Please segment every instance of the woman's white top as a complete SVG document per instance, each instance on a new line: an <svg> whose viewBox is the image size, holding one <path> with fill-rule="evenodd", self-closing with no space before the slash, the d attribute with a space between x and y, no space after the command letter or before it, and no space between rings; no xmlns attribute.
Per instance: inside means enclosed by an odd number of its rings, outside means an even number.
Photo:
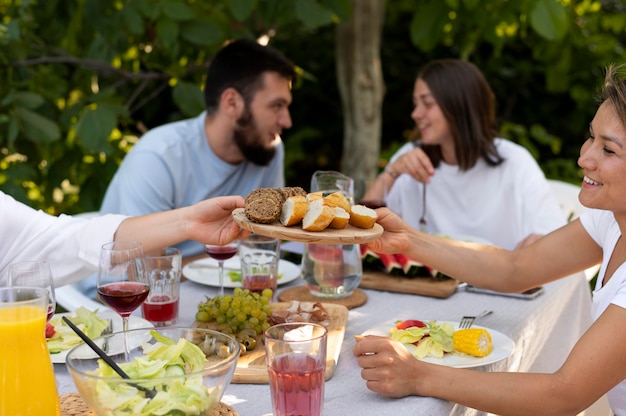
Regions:
<svg viewBox="0 0 626 416"><path fill-rule="evenodd" d="M443 162L436 169L430 183L426 185L426 231L430 233L489 243L508 249L514 249L516 244L531 234L546 234L566 224L566 218L541 169L530 153L523 147L505 139L495 139L496 148L505 161L498 166L490 167L481 158L474 167L464 173L455 165L450 165ZM397 178L386 198L387 207L399 215L414 228L420 229L420 219L424 211L423 200L423 184L404 173ZM413 144L407 143L391 158L392 162L401 155L413 149Z"/></svg>

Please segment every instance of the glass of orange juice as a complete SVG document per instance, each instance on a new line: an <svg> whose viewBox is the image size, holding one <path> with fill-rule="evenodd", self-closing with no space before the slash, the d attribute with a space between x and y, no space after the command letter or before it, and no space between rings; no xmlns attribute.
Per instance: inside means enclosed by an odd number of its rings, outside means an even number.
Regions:
<svg viewBox="0 0 626 416"><path fill-rule="evenodd" d="M19 415L30 416L49 415L60 416L60 405L52 366L45 339L45 328L48 305L48 289L31 287L0 287L0 415Z"/></svg>

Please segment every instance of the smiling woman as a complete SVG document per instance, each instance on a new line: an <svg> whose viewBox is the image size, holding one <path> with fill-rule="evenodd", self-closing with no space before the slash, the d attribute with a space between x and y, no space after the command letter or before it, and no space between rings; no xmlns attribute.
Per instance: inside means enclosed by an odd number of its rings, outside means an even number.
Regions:
<svg viewBox="0 0 626 416"><path fill-rule="evenodd" d="M379 209L379 222L385 230L382 237L367 245L376 252L391 253L401 252L448 275L476 286L503 292L515 292L542 285L600 262L602 266L595 287L591 312L594 322L577 343L561 367L553 374L462 372L413 360L404 349L397 348L393 340L375 337L366 337L355 344L353 352L363 370L361 374L370 389L391 397L414 395L439 397L496 414L539 414L549 408L552 414L576 414L589 406L606 393L613 412L617 415L626 415L626 356L622 353L626 341L626 331L615 331L626 323L626 244L622 238L622 230L626 228L626 80L620 76L618 69L611 66L607 72L601 103L591 124L589 139L582 146L578 163L585 173L579 199L588 209L578 218L521 249L510 251L488 246L456 242L423 233L411 227L395 214L385 208Z"/></svg>

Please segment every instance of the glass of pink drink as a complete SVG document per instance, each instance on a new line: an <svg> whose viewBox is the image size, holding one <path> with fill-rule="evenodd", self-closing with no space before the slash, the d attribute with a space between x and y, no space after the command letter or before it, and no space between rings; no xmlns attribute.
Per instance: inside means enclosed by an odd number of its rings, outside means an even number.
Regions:
<svg viewBox="0 0 626 416"><path fill-rule="evenodd" d="M157 252L149 253L144 257L147 273L149 277L150 289L149 295L142 305L142 311L143 317L157 327L171 326L177 322L179 310L179 300L182 264L182 255L181 251L173 247L167 247Z"/></svg>
<svg viewBox="0 0 626 416"><path fill-rule="evenodd" d="M242 287L253 292L261 293L265 289L271 289L275 295L277 289L278 269L281 242L280 239L253 234L251 234L248 238L240 242L239 250L239 254L241 266L241 273Z"/></svg>
<svg viewBox="0 0 626 416"><path fill-rule="evenodd" d="M273 412L274 416L306 415L317 416L321 415L323 408L327 342L327 329L321 325L310 323L286 323L272 326L265 331L265 344L270 388L272 396Z"/></svg>

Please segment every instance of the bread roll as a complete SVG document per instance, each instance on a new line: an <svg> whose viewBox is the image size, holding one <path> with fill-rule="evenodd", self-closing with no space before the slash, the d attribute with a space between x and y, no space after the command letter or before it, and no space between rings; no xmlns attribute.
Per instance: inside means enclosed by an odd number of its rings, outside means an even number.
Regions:
<svg viewBox="0 0 626 416"><path fill-rule="evenodd" d="M291 226L300 223L304 217L307 211L308 205L306 197L301 195L294 196L288 197L282 207L282 211L280 217L280 221L282 225L287 226Z"/></svg>
<svg viewBox="0 0 626 416"><path fill-rule="evenodd" d="M360 228L368 229L373 227L377 219L376 211L363 205L355 205L351 207L349 223L354 226Z"/></svg>
<svg viewBox="0 0 626 416"><path fill-rule="evenodd" d="M334 209L324 204L321 198L312 201L308 203L308 208L302 222L302 228L307 231L321 231L327 228L334 218Z"/></svg>
<svg viewBox="0 0 626 416"><path fill-rule="evenodd" d="M347 225L349 223L350 215L346 210L340 207L334 207L334 218L330 224L329 223L329 228L338 229L344 229Z"/></svg>
<svg viewBox="0 0 626 416"><path fill-rule="evenodd" d="M338 207L343 208L346 212L350 213L350 207L351 207L349 202L341 191L337 191L328 195L324 197L324 201L326 205L333 207Z"/></svg>
<svg viewBox="0 0 626 416"><path fill-rule="evenodd" d="M311 202L317 199L323 199L323 192L321 191L317 191L319 192L308 193L306 196L308 202Z"/></svg>

